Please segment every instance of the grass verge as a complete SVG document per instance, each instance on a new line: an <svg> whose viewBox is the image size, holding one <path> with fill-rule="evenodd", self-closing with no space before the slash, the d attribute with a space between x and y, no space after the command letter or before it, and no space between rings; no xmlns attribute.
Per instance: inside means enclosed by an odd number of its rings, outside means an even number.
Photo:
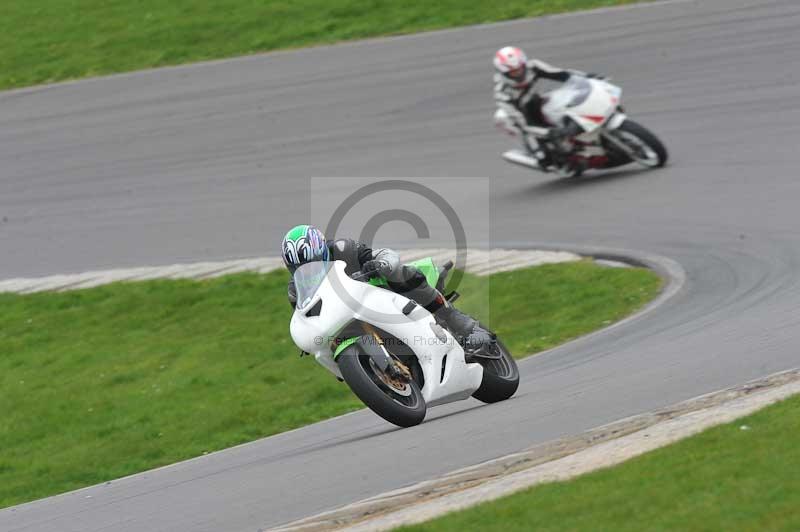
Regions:
<svg viewBox="0 0 800 532"><path fill-rule="evenodd" d="M589 474L570 481L546 484L417 526L400 528L404 532L436 532L474 530L483 532L588 530L599 531L635 531L648 530L709 531L723 530L756 531L800 531L800 396L796 396L735 422L710 429L690 438L633 459L618 466Z"/></svg>
<svg viewBox="0 0 800 532"><path fill-rule="evenodd" d="M290 2L279 0L175 0L168 2L157 0L38 0L4 0L0 27L0 88L5 88L246 54L262 51L327 43L383 35L407 33L532 16L565 11L628 3L634 0L507 0L501 4L487 0L465 2L457 0L297 0Z"/></svg>
<svg viewBox="0 0 800 532"><path fill-rule="evenodd" d="M204 281L155 281L115 284L72 292L25 295L0 294L0 401L4 414L0 422L0 508L119 477L270 435L363 407L351 392L311 359L300 359L287 331L291 311L285 296L287 273L277 271L266 275L240 274ZM621 318L651 300L659 290L660 280L648 270L602 268L587 261L515 271L482 278L466 275L459 290L464 294L459 306L490 321L516 355L543 350ZM487 289L491 295L489 309L484 305Z"/></svg>

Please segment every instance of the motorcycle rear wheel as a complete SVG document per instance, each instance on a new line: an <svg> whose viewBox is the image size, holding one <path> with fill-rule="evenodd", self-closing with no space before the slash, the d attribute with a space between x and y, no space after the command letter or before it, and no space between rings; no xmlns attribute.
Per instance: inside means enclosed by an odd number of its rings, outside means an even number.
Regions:
<svg viewBox="0 0 800 532"><path fill-rule="evenodd" d="M513 396L518 389L520 376L516 362L504 344L497 338L497 346L502 356L498 359L484 359L476 357L476 361L484 367L483 379L479 388L473 393L473 397L485 403L493 403L505 400Z"/></svg>
<svg viewBox="0 0 800 532"><path fill-rule="evenodd" d="M427 407L419 387L413 379L406 383L395 383L376 366L370 357L363 352L357 344L350 347L336 359L341 373L345 381L358 398L374 412L387 421L401 427L410 427L420 424L425 418Z"/></svg>

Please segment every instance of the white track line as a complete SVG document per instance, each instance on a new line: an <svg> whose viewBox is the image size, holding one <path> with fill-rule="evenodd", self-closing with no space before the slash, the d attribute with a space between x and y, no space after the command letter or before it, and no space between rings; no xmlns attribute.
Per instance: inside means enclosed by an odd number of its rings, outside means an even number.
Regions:
<svg viewBox="0 0 800 532"><path fill-rule="evenodd" d="M121 281L139 281L155 279L206 279L234 273L247 272L266 273L283 267L282 259L273 257L244 259L216 262L205 262L189 264L176 264L163 266L130 268L57 275L38 278L17 278L0 281L0 292L10 292L24 294L45 291L61 291L88 288ZM466 271L480 275L487 275L498 272L544 264L578 261L582 258L576 254L562 251L504 250L469 250L466 255ZM456 260L456 254L453 250L443 249L414 249L401 251L404 260L409 261L428 256L440 263L450 260Z"/></svg>

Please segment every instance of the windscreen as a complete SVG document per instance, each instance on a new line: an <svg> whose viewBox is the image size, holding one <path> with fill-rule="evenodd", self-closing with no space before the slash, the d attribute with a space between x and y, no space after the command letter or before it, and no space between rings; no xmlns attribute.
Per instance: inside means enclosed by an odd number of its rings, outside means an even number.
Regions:
<svg viewBox="0 0 800 532"><path fill-rule="evenodd" d="M572 95L566 107L575 107L580 105L586 101L592 90L592 84L585 78L573 76L565 85L565 89L571 91Z"/></svg>
<svg viewBox="0 0 800 532"><path fill-rule="evenodd" d="M294 282L297 295L297 308L301 310L311 301L320 286L325 279L333 263L326 261L315 261L300 266L294 273Z"/></svg>

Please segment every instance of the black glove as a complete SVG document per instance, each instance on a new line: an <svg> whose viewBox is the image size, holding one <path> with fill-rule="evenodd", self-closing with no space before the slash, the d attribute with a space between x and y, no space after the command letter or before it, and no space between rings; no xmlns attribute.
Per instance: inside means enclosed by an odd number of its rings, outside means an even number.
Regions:
<svg viewBox="0 0 800 532"><path fill-rule="evenodd" d="M363 264L361 270L369 279L377 277L387 277L391 271L390 263L382 260L369 260Z"/></svg>

